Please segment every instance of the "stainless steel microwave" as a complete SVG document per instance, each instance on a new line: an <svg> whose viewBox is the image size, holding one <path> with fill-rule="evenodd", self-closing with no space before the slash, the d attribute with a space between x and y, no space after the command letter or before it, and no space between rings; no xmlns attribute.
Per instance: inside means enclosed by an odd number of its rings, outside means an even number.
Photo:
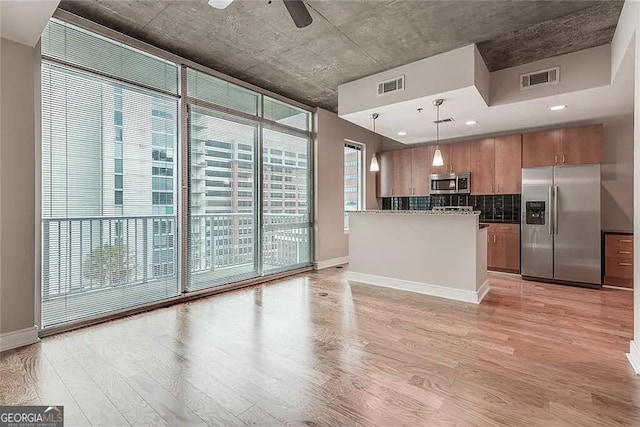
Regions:
<svg viewBox="0 0 640 427"><path fill-rule="evenodd" d="M470 194L470 172L465 172L463 173L432 174L431 173L429 181L429 194Z"/></svg>

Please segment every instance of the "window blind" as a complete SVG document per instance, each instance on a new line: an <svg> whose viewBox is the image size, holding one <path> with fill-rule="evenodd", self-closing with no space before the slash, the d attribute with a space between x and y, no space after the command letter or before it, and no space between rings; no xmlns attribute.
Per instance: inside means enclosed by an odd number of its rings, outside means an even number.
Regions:
<svg viewBox="0 0 640 427"><path fill-rule="evenodd" d="M121 43L114 41L61 21L52 18L43 32L41 42L41 50L43 57L56 60L63 63L77 66L84 69L167 93L178 95L178 65L145 53Z"/></svg>
<svg viewBox="0 0 640 427"><path fill-rule="evenodd" d="M84 50L67 49L64 58L82 66L78 68L44 60L42 65L42 327L88 318L179 295L178 267L177 193L178 101L175 97L123 83L85 70L98 69L128 81L144 80L146 86L161 85L163 90L176 90L169 79L160 81L154 70L163 69L163 75L168 76L171 67L161 61L130 51L126 48L56 22L49 24L45 51L51 52L51 46L72 46L70 32L85 40ZM95 44L110 44L109 49L95 52L91 56L99 57L107 53L121 62L112 69L101 68L109 61L92 62L84 57ZM150 64L160 68L151 68L146 78L139 70ZM124 65L129 60L139 63Z"/></svg>

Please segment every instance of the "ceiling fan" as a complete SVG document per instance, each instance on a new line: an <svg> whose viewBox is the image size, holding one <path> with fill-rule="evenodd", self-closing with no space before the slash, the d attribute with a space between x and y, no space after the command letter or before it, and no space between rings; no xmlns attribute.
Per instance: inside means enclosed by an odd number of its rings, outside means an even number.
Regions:
<svg viewBox="0 0 640 427"><path fill-rule="evenodd" d="M303 28L311 24L313 20L303 1L304 0L283 0L286 8L295 24L299 28ZM212 7L219 9L224 9L231 4L235 0L208 0L208 4ZM269 4L272 2L269 0Z"/></svg>

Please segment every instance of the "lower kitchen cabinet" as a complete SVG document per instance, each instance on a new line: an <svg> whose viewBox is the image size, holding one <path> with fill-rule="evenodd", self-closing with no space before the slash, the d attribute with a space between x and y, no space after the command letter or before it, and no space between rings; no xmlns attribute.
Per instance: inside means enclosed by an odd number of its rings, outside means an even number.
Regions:
<svg viewBox="0 0 640 427"><path fill-rule="evenodd" d="M633 235L629 234L615 233L605 233L605 263L604 285L633 288Z"/></svg>
<svg viewBox="0 0 640 427"><path fill-rule="evenodd" d="M487 251L488 257L487 259L488 269L493 270L517 273L520 271L520 224L490 224L488 231L488 246Z"/></svg>

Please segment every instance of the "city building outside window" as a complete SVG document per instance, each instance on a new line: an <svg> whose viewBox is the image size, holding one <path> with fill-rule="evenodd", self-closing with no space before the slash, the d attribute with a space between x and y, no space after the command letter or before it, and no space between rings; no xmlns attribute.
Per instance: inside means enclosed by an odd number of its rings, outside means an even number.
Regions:
<svg viewBox="0 0 640 427"><path fill-rule="evenodd" d="M354 211L361 210L363 206L363 158L364 148L362 144L346 141L344 145L344 230L348 233L349 225L349 212Z"/></svg>

